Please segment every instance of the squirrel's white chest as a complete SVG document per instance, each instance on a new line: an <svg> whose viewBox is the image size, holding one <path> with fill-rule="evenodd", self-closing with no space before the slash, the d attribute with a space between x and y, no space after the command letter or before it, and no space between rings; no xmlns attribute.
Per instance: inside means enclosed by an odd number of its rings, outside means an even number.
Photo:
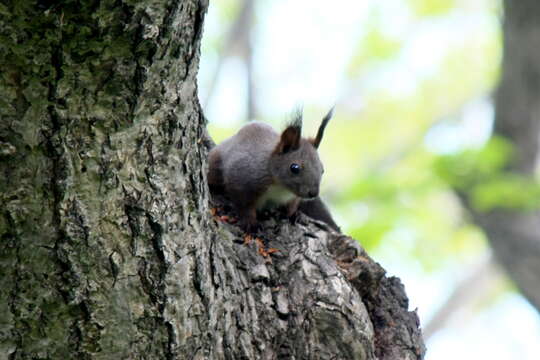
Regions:
<svg viewBox="0 0 540 360"><path fill-rule="evenodd" d="M296 195L288 189L281 185L272 184L268 189L262 197L258 200L257 205L258 209L264 208L270 206L278 206L286 204L294 199Z"/></svg>

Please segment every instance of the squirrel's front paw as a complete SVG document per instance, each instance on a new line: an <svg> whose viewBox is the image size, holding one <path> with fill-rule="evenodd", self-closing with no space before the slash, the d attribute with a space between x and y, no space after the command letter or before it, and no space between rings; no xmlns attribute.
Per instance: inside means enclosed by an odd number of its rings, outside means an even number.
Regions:
<svg viewBox="0 0 540 360"><path fill-rule="evenodd" d="M240 225L243 230L248 234L257 235L257 234L261 229L261 227L259 223L250 219L246 219L241 221L240 220Z"/></svg>

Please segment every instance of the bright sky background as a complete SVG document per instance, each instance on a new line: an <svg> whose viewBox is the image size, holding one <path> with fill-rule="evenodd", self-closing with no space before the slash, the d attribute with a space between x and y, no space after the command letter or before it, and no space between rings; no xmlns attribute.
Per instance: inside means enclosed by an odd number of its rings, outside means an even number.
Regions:
<svg viewBox="0 0 540 360"><path fill-rule="evenodd" d="M362 107L362 90L369 88L386 87L399 96L414 90L420 80L433 74L450 47L459 45L463 38L481 41L497 31L500 21L494 13L485 10L499 6L494 0L461 0L462 6L443 21L423 21L419 25L402 0L372 0L360 1L338 0L331 2L320 0L272 1L258 1L255 31L255 61L259 110L264 119L280 119L299 103L304 103L306 107L328 108L336 103L339 117L339 107ZM473 313L457 314L446 328L433 336L427 344L427 360L463 359L523 360L540 358L540 319L536 311L517 293L506 292ZM414 264L399 263L399 255L388 250L376 258L391 274L400 277L404 283L411 302L411 309L418 308L421 322L425 324L450 293L449 284L455 284L464 273L462 268L451 268L428 275ZM357 46L358 40L370 20L368 10L375 2L379 3L384 32L398 38L407 38L407 46L400 56L382 72L376 72L362 84L351 84L346 75L346 68ZM440 124L431 129L425 138L426 146L434 152L443 153L451 152L465 145L481 145L490 134L493 118L493 107L488 99L478 99L464 109L463 121L458 125ZM237 81L245 76L243 65L239 60L231 59L226 62L213 101L204 112L211 123L240 127L245 115L246 88L243 81ZM211 1L205 24L199 80L201 98L204 102L207 85L218 57L204 42L225 34ZM473 60L482 62L480 57Z"/></svg>

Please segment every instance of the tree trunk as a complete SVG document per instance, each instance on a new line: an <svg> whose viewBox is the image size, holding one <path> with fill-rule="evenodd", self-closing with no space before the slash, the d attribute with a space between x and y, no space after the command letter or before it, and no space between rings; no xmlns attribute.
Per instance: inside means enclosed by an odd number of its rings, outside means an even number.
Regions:
<svg viewBox="0 0 540 360"><path fill-rule="evenodd" d="M505 0L503 71L501 82L496 98L496 110L495 133L511 140L516 150L516 155L508 169L525 177L534 177L538 165L540 146L540 57L540 2L533 0L525 0L519 1ZM487 213L473 212L474 219L485 229L496 257L533 306L540 311L540 211L516 211L499 209Z"/></svg>
<svg viewBox="0 0 540 360"><path fill-rule="evenodd" d="M280 249L270 256L259 250L257 240L245 246L241 231L233 225L219 223L211 216L206 179L206 149L203 145L204 121L196 95L196 82L203 17L207 4L204 0L163 1L150 0L137 2L99 1L69 2L19 1L0 6L0 68L0 193L1 205L0 228L0 359L55 358L109 359L113 358L176 359L421 359L424 351L416 313L408 311L407 299L398 278L385 278L383 269L371 260L354 240L328 230L325 226L301 216L295 225L275 218L264 222L266 246Z"/></svg>

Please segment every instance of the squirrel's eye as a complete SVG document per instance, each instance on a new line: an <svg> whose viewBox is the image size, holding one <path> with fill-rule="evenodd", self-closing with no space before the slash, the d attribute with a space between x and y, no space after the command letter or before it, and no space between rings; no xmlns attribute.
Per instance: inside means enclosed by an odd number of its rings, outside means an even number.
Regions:
<svg viewBox="0 0 540 360"><path fill-rule="evenodd" d="M291 163L290 169L292 173L297 174L300 172L300 168L301 169L299 164L293 163L292 165Z"/></svg>

